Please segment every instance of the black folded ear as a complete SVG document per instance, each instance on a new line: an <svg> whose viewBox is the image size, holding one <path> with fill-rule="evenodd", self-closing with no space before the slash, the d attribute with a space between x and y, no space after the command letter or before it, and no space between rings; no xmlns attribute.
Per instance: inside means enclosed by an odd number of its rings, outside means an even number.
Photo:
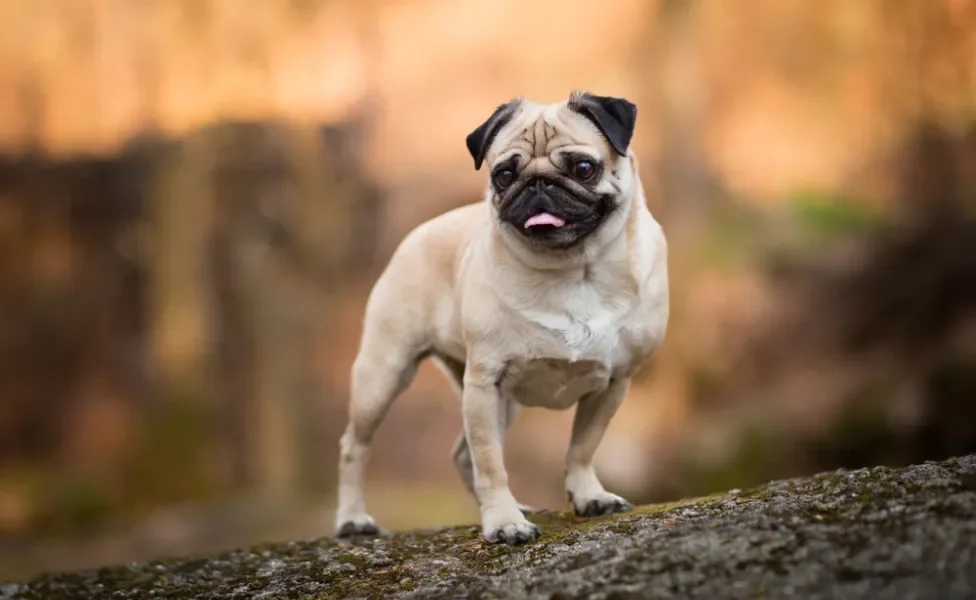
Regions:
<svg viewBox="0 0 976 600"><path fill-rule="evenodd" d="M570 109L581 114L594 123L618 154L625 156L634 132L637 113L637 106L625 99L621 98L594 95L587 92L572 92L568 105Z"/></svg>
<svg viewBox="0 0 976 600"><path fill-rule="evenodd" d="M467 136L466 141L467 147L474 161L476 171L480 169L490 145L501 128L511 120L519 103L519 99L515 99L505 104L500 105L484 123Z"/></svg>

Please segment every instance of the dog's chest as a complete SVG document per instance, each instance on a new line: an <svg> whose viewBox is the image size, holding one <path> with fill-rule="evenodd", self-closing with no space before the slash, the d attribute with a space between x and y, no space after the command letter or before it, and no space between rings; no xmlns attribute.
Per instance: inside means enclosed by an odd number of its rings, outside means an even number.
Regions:
<svg viewBox="0 0 976 600"><path fill-rule="evenodd" d="M611 359L610 355L619 337L619 331L610 315L602 315L588 319L565 313L535 313L532 320L553 337L560 355L571 361L590 359L599 362L607 362ZM539 344L548 346L553 344Z"/></svg>
<svg viewBox="0 0 976 600"><path fill-rule="evenodd" d="M605 391L615 371L627 365L630 359L626 344L621 342L626 333L625 323L635 308L636 298L613 294L595 287L581 286L561 296L550 295L541 306L555 307L547 310L537 306L520 310L529 327L523 342L527 347L525 356L510 362L502 385L504 392L522 405L561 409L569 408L585 395Z"/></svg>
<svg viewBox="0 0 976 600"><path fill-rule="evenodd" d="M613 367L623 358L616 352L628 315L632 313L639 300L633 296L615 294L610 290L602 289L596 286L581 285L569 290L555 290L545 298L546 302L524 308L520 311L524 319L530 323L533 334L528 341L533 347L534 354L565 359L570 362L583 361L593 361Z"/></svg>

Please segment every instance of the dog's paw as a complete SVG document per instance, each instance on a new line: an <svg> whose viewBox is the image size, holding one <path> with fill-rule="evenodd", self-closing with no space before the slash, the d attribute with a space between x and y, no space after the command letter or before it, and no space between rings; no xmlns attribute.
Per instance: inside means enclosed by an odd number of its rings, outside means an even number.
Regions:
<svg viewBox="0 0 976 600"><path fill-rule="evenodd" d="M515 545L534 540L540 535L540 530L536 525L525 518L516 505L511 508L515 510L499 511L495 514L490 511L482 514L483 525L482 532L485 540L492 543L500 543Z"/></svg>
<svg viewBox="0 0 976 600"><path fill-rule="evenodd" d="M487 541L494 543L502 543L510 545L517 545L537 539L540 534L540 530L535 524L526 520L519 522L513 522L502 525L485 533L484 536Z"/></svg>
<svg viewBox="0 0 976 600"><path fill-rule="evenodd" d="M336 537L341 538L346 538L356 536L373 536L378 535L380 531L374 520L368 515L362 515L355 517L341 520L336 527Z"/></svg>
<svg viewBox="0 0 976 600"><path fill-rule="evenodd" d="M583 517L590 517L606 515L617 513L629 512L633 508L631 503L619 496L607 492L603 492L591 498L575 498L571 492L569 497L574 509L575 515Z"/></svg>

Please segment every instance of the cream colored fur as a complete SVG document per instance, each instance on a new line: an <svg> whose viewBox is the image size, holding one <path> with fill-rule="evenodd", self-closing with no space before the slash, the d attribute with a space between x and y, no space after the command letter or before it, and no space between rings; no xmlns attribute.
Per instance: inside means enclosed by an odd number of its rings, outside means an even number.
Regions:
<svg viewBox="0 0 976 600"><path fill-rule="evenodd" d="M619 206L594 233L567 251L541 251L498 221L493 189L489 185L483 201L455 209L420 225L403 239L372 291L367 304L360 348L353 367L348 426L342 438L336 528L347 533L376 533L375 524L366 509L362 482L373 435L394 399L410 384L419 361L431 356L453 380L461 396L464 427L455 445L454 459L465 483L480 504L483 534L487 540L520 543L539 534L509 489L502 448L504 433L520 405L562 409L577 407L566 463L565 486L577 513L628 510L627 501L603 489L591 462L613 414L625 396L630 378L655 352L664 338L669 312L666 236L647 208L634 153L618 156L593 124L563 103L542 105L522 100L516 115L498 133L484 159L489 168L519 152L530 170L543 174L558 168L554 156L568 150L591 155L606 164L598 190L613 194Z"/></svg>

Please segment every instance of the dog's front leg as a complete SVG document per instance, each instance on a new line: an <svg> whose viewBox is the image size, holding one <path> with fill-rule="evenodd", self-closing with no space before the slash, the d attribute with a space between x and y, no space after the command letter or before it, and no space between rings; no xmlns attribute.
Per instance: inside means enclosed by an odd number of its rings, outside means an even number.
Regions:
<svg viewBox="0 0 976 600"><path fill-rule="evenodd" d="M628 378L613 379L608 389L602 393L588 396L579 402L575 415L570 445L566 458L566 486L567 494L576 514L587 517L629 511L632 507L630 503L619 496L607 492L599 481L592 463L596 451L612 418L616 412L624 397L628 386Z"/></svg>
<svg viewBox="0 0 976 600"><path fill-rule="evenodd" d="M470 364L465 376L462 400L465 437L468 441L474 472L474 490L480 505L483 537L490 542L502 542L514 545L534 539L539 535L538 527L526 519L508 486L507 472L504 465L502 441L505 405L497 384L502 368L486 368Z"/></svg>

